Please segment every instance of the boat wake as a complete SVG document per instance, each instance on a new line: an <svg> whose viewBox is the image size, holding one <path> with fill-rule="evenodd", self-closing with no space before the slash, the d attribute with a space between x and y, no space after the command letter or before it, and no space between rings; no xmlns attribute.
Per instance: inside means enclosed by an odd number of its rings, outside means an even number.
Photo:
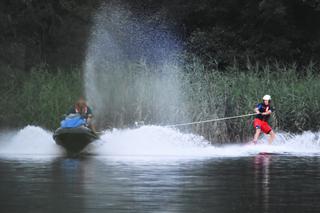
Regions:
<svg viewBox="0 0 320 213"><path fill-rule="evenodd" d="M56 145L52 137L52 133L43 129L39 127L33 126L28 126L18 131L14 131L7 133L2 133L0 136L0 156L12 157L24 155L32 157L42 156L46 156L59 155L63 153L61 148Z"/></svg>
<svg viewBox="0 0 320 213"><path fill-rule="evenodd" d="M271 145L267 144L266 139L261 139L262 143L257 145L247 144L237 144L220 146L212 145L202 137L197 135L183 133L175 129L157 126L145 126L135 129L116 129L112 131L105 131L100 140L94 142L87 147L85 153L101 156L108 156L137 157L141 158L153 156L159 157L196 158L229 157L234 157L253 156L263 152L282 155L309 156L320 156L320 133L305 132L299 135L291 135L287 133L278 133L276 141ZM52 133L39 127L32 126L28 126L20 130L4 134L0 134L0 156L16 156L27 155L31 157L44 156L60 156L64 155L63 149L56 145L52 137Z"/></svg>
<svg viewBox="0 0 320 213"><path fill-rule="evenodd" d="M266 138L262 138L261 143L257 145L247 144L238 144L219 146L212 145L202 137L197 135L181 133L177 130L171 128L156 126L144 126L137 129L132 129L107 131L101 136L101 140L94 143L87 149L91 152L98 155L115 156L165 156L194 158L195 157L236 157L256 155L263 152L268 153L290 155L309 156L320 155L320 134L318 133L306 132L300 135L291 135L287 133L281 133L277 134L277 138L272 145L268 145Z"/></svg>

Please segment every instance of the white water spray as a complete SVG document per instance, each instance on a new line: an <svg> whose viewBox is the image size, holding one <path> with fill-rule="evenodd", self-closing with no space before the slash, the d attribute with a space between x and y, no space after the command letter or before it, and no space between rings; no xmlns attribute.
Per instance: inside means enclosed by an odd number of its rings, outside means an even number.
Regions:
<svg viewBox="0 0 320 213"><path fill-rule="evenodd" d="M137 18L125 6L114 3L109 3L102 6L95 16L94 23L88 45L84 67L85 73L85 85L86 95L89 103L94 109L95 119L99 126L103 128L109 125L116 127L122 127L132 124L138 120L143 120L150 123L164 123L181 122L186 121L187 116L184 109L183 98L180 85L181 72L178 61L175 56L180 51L179 42L171 34L169 29L160 21L155 17L149 17Z"/></svg>
<svg viewBox="0 0 320 213"><path fill-rule="evenodd" d="M285 133L278 133L276 141L271 145L267 145L267 141L263 139L263 144L255 145L236 144L234 145L216 146L212 145L202 137L197 135L182 133L175 129L157 126L143 126L142 128L107 131L101 136L101 140L92 143L86 150L87 153L96 155L102 157L126 157L130 160L137 158L142 159L153 157L157 157L160 159L168 157L197 159L223 157L239 157L254 156L262 152L268 152L276 154L300 156L320 156L320 133L305 132L299 135L292 135ZM24 156L28 156L32 158L42 157L63 156L64 150L54 143L51 133L39 127L32 126L28 126L18 131L0 135L0 157L5 157L14 158Z"/></svg>
<svg viewBox="0 0 320 213"><path fill-rule="evenodd" d="M320 155L320 133L316 133L306 132L300 135L291 135L284 133L279 133L276 139L272 145L268 145L266 140L262 139L262 144L254 145L244 144L240 144L220 146L216 146L212 145L202 137L197 135L181 133L177 130L165 127L155 126L145 126L137 129L115 130L111 132L107 132L101 137L101 141L93 144L90 148L90 152L103 156L120 156L143 157L154 156L163 157L167 156L176 157L198 158L231 157L236 157L253 156L263 152L269 152L275 154L306 156Z"/></svg>
<svg viewBox="0 0 320 213"><path fill-rule="evenodd" d="M5 134L0 137L0 156L5 156L12 155L10 156L28 155L34 157L39 156L58 155L62 153L62 149L56 145L52 137L52 133L45 130L39 127L32 126L28 126L16 132L13 132Z"/></svg>

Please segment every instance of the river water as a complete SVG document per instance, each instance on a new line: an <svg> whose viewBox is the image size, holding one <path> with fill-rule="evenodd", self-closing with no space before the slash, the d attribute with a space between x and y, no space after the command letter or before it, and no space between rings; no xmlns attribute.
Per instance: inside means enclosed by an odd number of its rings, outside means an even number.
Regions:
<svg viewBox="0 0 320 213"><path fill-rule="evenodd" d="M306 133L280 141L276 141L274 145L237 145L218 147L206 144L204 139L198 136L180 133L174 130L157 127L146 127L135 130L121 130L105 133L101 141L96 142L89 147L83 155L73 158L67 157L60 148L53 143L50 133L38 127L28 127L17 132L7 133L0 139L0 212L103 212L242 212L320 212L320 154L319 135L315 133ZM263 151L271 154L262 154Z"/></svg>

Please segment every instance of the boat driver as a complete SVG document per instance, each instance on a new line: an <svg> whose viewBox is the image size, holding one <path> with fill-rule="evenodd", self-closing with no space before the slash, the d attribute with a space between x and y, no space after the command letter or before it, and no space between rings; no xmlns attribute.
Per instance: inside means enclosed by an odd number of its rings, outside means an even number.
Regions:
<svg viewBox="0 0 320 213"><path fill-rule="evenodd" d="M73 107L71 107L69 111L68 110L67 115L74 114L78 114L85 119L88 126L88 127L94 131L95 131L95 129L92 123L93 114L91 109L87 104L84 98L82 97L80 97Z"/></svg>

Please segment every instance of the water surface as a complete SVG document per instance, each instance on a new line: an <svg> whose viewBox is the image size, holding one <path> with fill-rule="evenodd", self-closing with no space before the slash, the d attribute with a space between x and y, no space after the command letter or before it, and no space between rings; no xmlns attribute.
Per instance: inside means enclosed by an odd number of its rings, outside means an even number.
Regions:
<svg viewBox="0 0 320 213"><path fill-rule="evenodd" d="M97 141L90 145L83 155L73 158L65 156L63 149L55 144L52 138L52 133L39 127L29 126L19 131L0 135L0 213L31 212L78 212L206 212L210 213L237 212L288 212L292 213L311 212L320 212L320 134L307 132L294 136L279 135L273 145L253 145L238 144L223 146L213 146L200 136L182 133L174 129L152 126L147 126L136 129L118 130L107 132ZM262 152L269 152L273 155L258 154Z"/></svg>
<svg viewBox="0 0 320 213"><path fill-rule="evenodd" d="M133 157L84 156L80 158L72 158L62 157L50 158L44 157L38 158L0 159L0 212L292 212L319 212L320 206L319 200L320 196L320 157L306 157L258 155L250 157L190 159L152 157L146 158Z"/></svg>

